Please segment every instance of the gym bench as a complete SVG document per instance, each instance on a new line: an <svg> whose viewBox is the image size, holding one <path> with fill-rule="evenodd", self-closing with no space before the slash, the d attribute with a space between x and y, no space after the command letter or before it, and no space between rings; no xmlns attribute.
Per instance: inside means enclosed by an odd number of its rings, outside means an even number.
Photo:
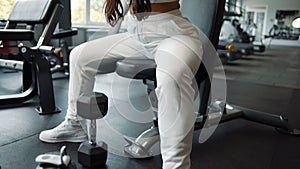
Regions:
<svg viewBox="0 0 300 169"><path fill-rule="evenodd" d="M40 105L36 110L41 114L57 113L61 111L55 106L55 102L53 88L52 79L49 62L44 55L53 53L53 47L45 46L49 43L63 10L63 7L59 0L16 0L6 24L5 28L0 30L0 55L8 55L17 58L8 60L0 59L1 65L5 65L13 69L22 69L23 74L22 87L22 93L5 95L0 95L0 103L1 107L7 107L19 105L31 99L35 96L38 96ZM45 26L37 41L35 39L34 25L41 24ZM31 29L16 29L25 24L25 25ZM30 42L32 46L28 45L28 46L23 45L24 41ZM17 66L22 62L21 66ZM14 62L16 60L19 62Z"/></svg>
<svg viewBox="0 0 300 169"><path fill-rule="evenodd" d="M195 78L197 82L200 100L199 108L197 112L197 116L194 129L197 130L217 126L218 124L240 118L267 125L273 126L279 131L293 135L299 135L300 131L289 125L287 117L283 115L274 115L234 105L228 105L225 101L212 98L211 90L212 82L212 76L213 68L210 68L208 64L203 65L208 62L210 55L204 55L201 64ZM222 23L224 11L225 0L186 0L181 3L181 13L193 22L208 38L214 47L218 48L219 35ZM156 66L155 62L151 60L126 59L117 62L117 66L116 73L122 77L141 80L147 85L149 97L154 97L150 94L156 86L155 70ZM126 153L135 158L146 158L151 156L151 147L159 141L159 137L154 137L159 134L158 130L157 119L154 118L153 126L139 135L135 140L128 137L124 137L128 144L125 148ZM158 109L152 106L156 103L151 103L153 111ZM150 102L157 100L152 98L151 98ZM211 63L214 68L215 63ZM143 70L141 71L137 73L137 70Z"/></svg>

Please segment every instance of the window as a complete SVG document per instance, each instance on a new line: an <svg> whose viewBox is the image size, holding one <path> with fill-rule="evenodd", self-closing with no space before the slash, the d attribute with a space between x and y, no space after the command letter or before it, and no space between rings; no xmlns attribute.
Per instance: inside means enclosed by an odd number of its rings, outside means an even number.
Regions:
<svg viewBox="0 0 300 169"><path fill-rule="evenodd" d="M0 3L0 18L5 19L7 19L9 15L13 5L15 1L16 0L1 0Z"/></svg>
<svg viewBox="0 0 300 169"><path fill-rule="evenodd" d="M242 7L242 1L240 0L226 0L226 3L225 8L226 12L227 12L237 15L243 15L244 9Z"/></svg>
<svg viewBox="0 0 300 169"><path fill-rule="evenodd" d="M71 3L71 19L73 24L77 24L94 25L99 25L99 23L105 23L105 17L103 13L103 5L105 0L72 0Z"/></svg>

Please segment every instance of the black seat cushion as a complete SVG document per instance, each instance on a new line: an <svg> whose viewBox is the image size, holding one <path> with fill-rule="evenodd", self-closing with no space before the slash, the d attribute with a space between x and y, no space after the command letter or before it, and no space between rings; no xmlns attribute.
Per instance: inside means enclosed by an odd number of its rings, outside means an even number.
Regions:
<svg viewBox="0 0 300 169"><path fill-rule="evenodd" d="M22 40L33 40L34 38L34 32L30 30L18 29L2 29L4 30L0 30L0 40L9 40L13 41Z"/></svg>
<svg viewBox="0 0 300 169"><path fill-rule="evenodd" d="M125 59L117 62L117 66L116 73L121 76L134 79L143 79L154 80L156 77L156 63L153 61L155 60L147 59Z"/></svg>

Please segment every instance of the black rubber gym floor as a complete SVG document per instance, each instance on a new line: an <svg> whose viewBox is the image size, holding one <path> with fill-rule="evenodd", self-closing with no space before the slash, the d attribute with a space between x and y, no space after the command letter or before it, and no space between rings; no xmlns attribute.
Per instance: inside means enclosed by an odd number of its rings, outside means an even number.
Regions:
<svg viewBox="0 0 300 169"><path fill-rule="evenodd" d="M208 140L203 143L199 143L198 139L201 131L196 131L194 135L193 150L191 155L192 163L192 169L300 169L300 137L286 135L278 132L272 127L239 119L219 125L215 132ZM58 151L62 145L66 145L68 153L71 157L74 164L80 169L81 167L77 162L77 149L80 144L68 143L52 144L42 143L38 138L40 131L54 127L63 120L66 112L67 104L68 79L53 80L54 85L56 104L63 110L60 114L46 115L39 115L35 110L36 104L35 99L20 107L6 108L0 109L0 166L4 169L34 169L37 165L34 160L37 155L48 152ZM241 106L275 114L286 114L291 124L300 129L300 90L297 86L285 85L277 85L248 80L245 74L244 78L229 78L227 81L227 97L228 102ZM109 153L106 169L157 169L161 167L161 160L159 155L148 159L132 159ZM272 47L265 54L261 54L238 61L233 65L229 65L225 66L225 72L228 68L228 76L233 77L233 69L229 66L234 66L234 70L243 71L243 66L247 64L253 64L255 61L267 59L263 57L272 55L275 58L287 58L288 54L299 61L300 51L289 47ZM128 122L112 108L106 118L109 124L119 130L132 135L139 133L150 126L146 124L145 126ZM17 92L21 83L19 79L21 73L17 72L4 73L5 69L0 69L0 94L4 94ZM294 76L289 78L295 78L299 80L300 72ZM290 64L300 63L293 60L287 60ZM271 63L275 65L280 65L280 63ZM286 52L282 56L282 50ZM248 73L248 77L253 76ZM276 67L273 67L275 72Z"/></svg>

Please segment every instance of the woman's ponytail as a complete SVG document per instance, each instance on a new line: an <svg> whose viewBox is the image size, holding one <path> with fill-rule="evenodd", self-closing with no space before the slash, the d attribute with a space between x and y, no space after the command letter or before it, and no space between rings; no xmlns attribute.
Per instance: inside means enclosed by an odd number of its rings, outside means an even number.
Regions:
<svg viewBox="0 0 300 169"><path fill-rule="evenodd" d="M116 25L116 24L120 18L122 18L124 14L123 15L124 10L122 5L121 0L106 0L105 7L105 14L107 22L112 26ZM132 13L133 14L136 16L139 21L143 19L147 18L147 17L151 11L151 4L150 0L130 0L129 6Z"/></svg>
<svg viewBox="0 0 300 169"><path fill-rule="evenodd" d="M119 19L123 17L123 7L121 1L122 0L106 0L105 7L105 14L107 22L112 26L115 26Z"/></svg>

